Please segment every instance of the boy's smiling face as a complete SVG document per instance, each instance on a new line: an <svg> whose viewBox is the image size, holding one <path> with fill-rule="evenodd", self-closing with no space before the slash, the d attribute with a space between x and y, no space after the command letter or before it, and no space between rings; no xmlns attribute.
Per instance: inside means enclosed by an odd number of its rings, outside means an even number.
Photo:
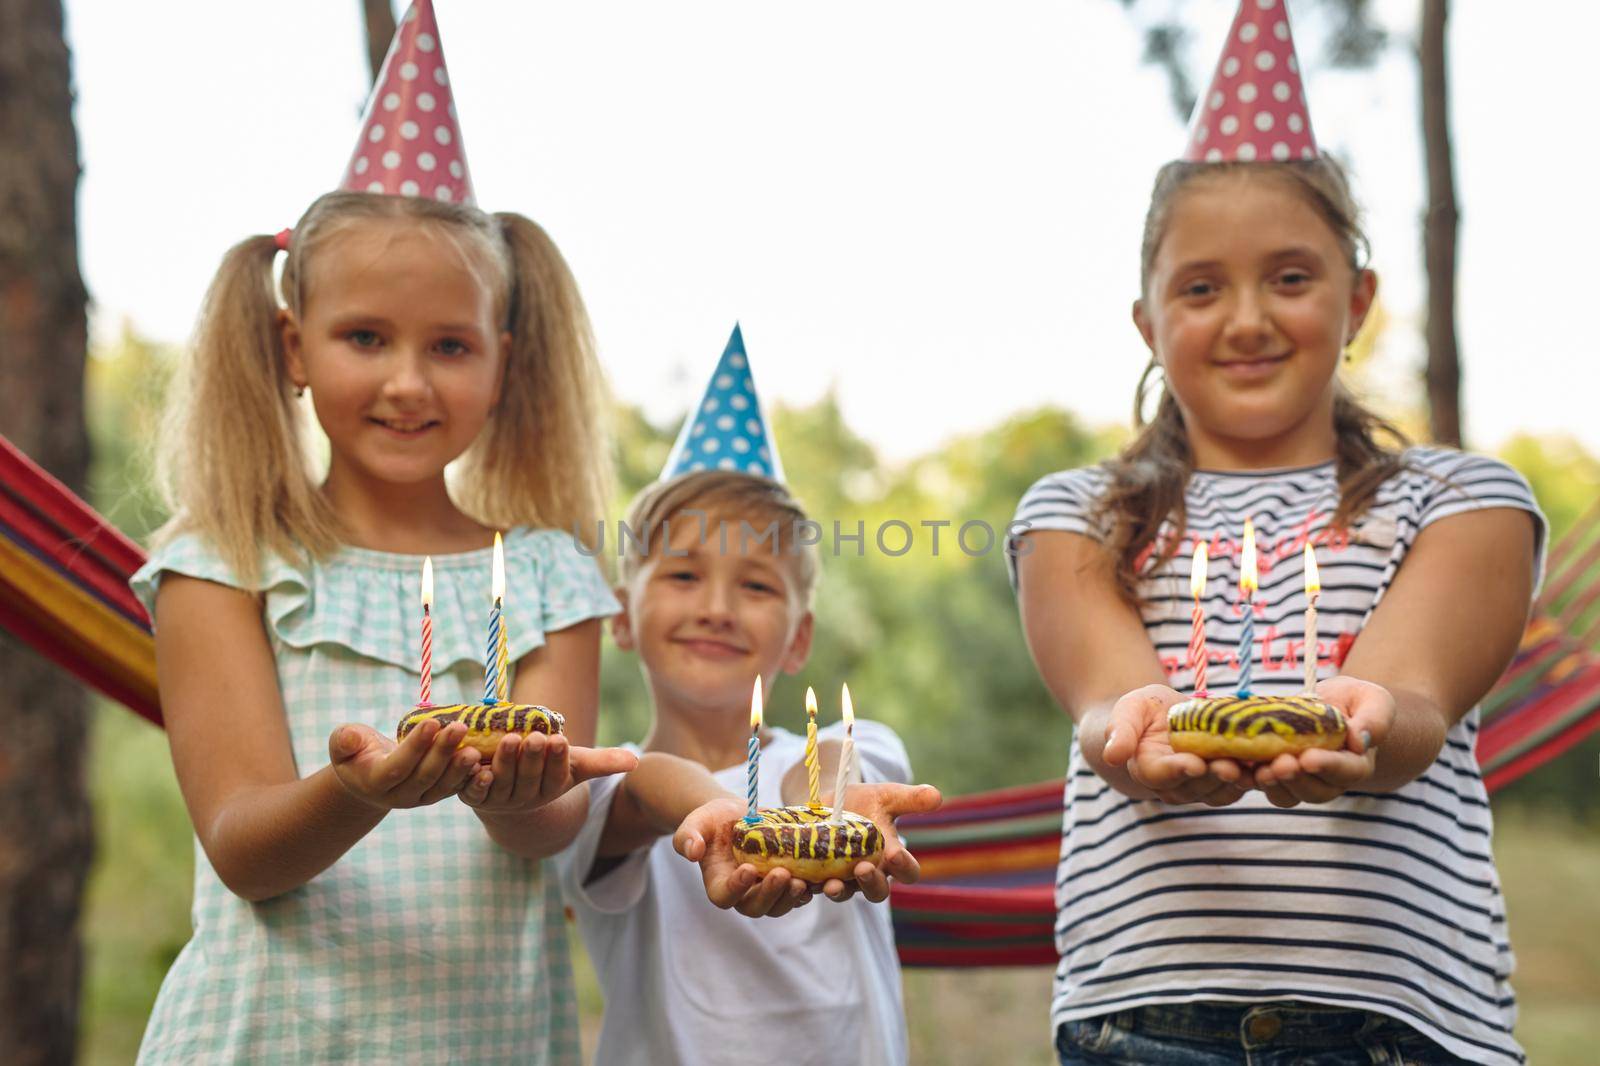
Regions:
<svg viewBox="0 0 1600 1066"><path fill-rule="evenodd" d="M669 555L659 542L661 530L651 540L652 553L621 593L625 611L613 619L613 635L619 648L638 651L659 711L675 708L738 712L740 722L748 714L752 683L758 674L769 682L779 671L798 672L809 654L813 621L801 591L796 557L753 535L740 540L741 517L758 533L767 525L754 517L713 513L706 516L703 537L700 519L679 514L667 524ZM725 523L727 548L724 552L718 535L719 523Z"/></svg>

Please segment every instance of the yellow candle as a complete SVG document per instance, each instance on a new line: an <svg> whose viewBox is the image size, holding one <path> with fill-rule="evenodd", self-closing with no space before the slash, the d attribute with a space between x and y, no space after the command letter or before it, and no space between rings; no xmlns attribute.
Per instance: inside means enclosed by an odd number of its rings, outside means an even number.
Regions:
<svg viewBox="0 0 1600 1066"><path fill-rule="evenodd" d="M808 786L808 803L813 808L820 808L820 765L817 750L817 704L814 690L808 686L806 693L807 724L804 757L807 772Z"/></svg>

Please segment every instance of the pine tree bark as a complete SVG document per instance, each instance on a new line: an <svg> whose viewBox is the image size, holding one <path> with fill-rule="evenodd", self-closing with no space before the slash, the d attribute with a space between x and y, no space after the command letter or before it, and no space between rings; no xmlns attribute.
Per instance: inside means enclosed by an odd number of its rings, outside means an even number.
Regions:
<svg viewBox="0 0 1600 1066"><path fill-rule="evenodd" d="M362 0L368 58L371 81L375 84L397 27L390 0Z"/></svg>
<svg viewBox="0 0 1600 1066"><path fill-rule="evenodd" d="M1446 56L1446 29L1449 0L1423 0L1419 54L1421 81L1421 105L1427 192L1427 205L1424 218L1424 252L1427 281L1426 363L1425 382L1430 414L1430 432L1435 441L1460 447L1463 438L1460 396L1461 368L1456 329L1456 267L1459 218L1456 197L1448 109L1448 76Z"/></svg>
<svg viewBox="0 0 1600 1066"><path fill-rule="evenodd" d="M60 0L0 0L0 320L0 431L74 490L84 485L89 451L84 419L83 388L86 351L86 296L78 265L75 208L79 168L70 69ZM78 920L92 849L92 819L85 786L86 699L80 686L52 664L0 634L0 677L5 701L3 741L0 745L0 1061L13 1066L68 1064L74 1061L82 962Z"/></svg>

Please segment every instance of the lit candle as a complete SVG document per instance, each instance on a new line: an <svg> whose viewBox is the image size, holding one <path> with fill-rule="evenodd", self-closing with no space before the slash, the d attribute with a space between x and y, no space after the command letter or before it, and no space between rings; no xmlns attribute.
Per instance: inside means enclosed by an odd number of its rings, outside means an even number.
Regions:
<svg viewBox="0 0 1600 1066"><path fill-rule="evenodd" d="M1248 517L1245 522L1239 586L1243 617L1238 650L1239 666L1237 685L1237 696L1246 697L1250 695L1253 666L1254 636L1253 627L1253 596L1258 587L1255 537L1252 520Z"/></svg>
<svg viewBox="0 0 1600 1066"><path fill-rule="evenodd" d="M1191 591L1194 601L1192 616L1192 628L1188 651L1188 664L1193 672L1193 689L1196 696L1203 697L1207 694L1205 686L1207 653L1205 644L1204 617L1201 603L1207 581L1208 555L1205 541L1198 541L1194 551L1191 570Z"/></svg>
<svg viewBox="0 0 1600 1066"><path fill-rule="evenodd" d="M492 605L486 655L486 675L483 702L490 705L496 702L500 692L500 656L502 636L502 604L505 582L503 549L501 535L497 532L495 536L492 570Z"/></svg>
<svg viewBox="0 0 1600 1066"><path fill-rule="evenodd" d="M808 686L806 693L807 724L804 757L807 772L808 788L808 803L814 809L820 809L820 765L817 749L817 704L814 690Z"/></svg>
<svg viewBox="0 0 1600 1066"><path fill-rule="evenodd" d="M851 780L854 754L853 735L854 716L852 703L847 684L842 686L841 700L843 721L846 733L840 753L833 800L833 810L829 820L835 824L842 823L844 811L843 804L843 794Z"/></svg>
<svg viewBox="0 0 1600 1066"><path fill-rule="evenodd" d="M759 675L754 684L751 705L751 733L748 744L747 769L747 799L748 807L745 822L752 824L758 821L757 805L759 753L759 736L762 720L762 683Z"/></svg>
<svg viewBox="0 0 1600 1066"><path fill-rule="evenodd" d="M508 649L509 611L502 611L497 655L498 673L497 699L502 702L507 702L509 693L509 666Z"/></svg>
<svg viewBox="0 0 1600 1066"><path fill-rule="evenodd" d="M422 622L422 631L419 706L431 706L431 672L432 638L431 605L433 601L433 578L431 557L425 557L422 574L421 601L424 616Z"/></svg>
<svg viewBox="0 0 1600 1066"><path fill-rule="evenodd" d="M1304 654L1305 687L1308 694L1314 693L1317 680L1318 656L1317 613L1316 605L1320 594L1320 578L1313 548L1308 539L1304 551L1304 578L1307 606L1305 617L1305 639Z"/></svg>

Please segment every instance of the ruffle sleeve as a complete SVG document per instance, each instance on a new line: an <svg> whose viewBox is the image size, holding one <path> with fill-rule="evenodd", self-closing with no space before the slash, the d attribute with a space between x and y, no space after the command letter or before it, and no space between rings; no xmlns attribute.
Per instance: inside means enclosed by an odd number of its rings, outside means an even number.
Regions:
<svg viewBox="0 0 1600 1066"><path fill-rule="evenodd" d="M298 649L331 644L416 672L420 657L422 557L346 547L327 559L292 562L275 556L265 562L258 579L247 584L197 536L183 535L156 551L129 583L151 614L161 578L168 572L208 580L263 596L263 622L275 643ZM584 555L570 535L559 531L518 528L505 535L507 585L502 617L507 628L509 657L515 661L545 643L546 634L594 617L605 617L620 609L594 558ZM434 556L433 659L435 670L447 670L461 661L484 662L491 605L492 548Z"/></svg>

